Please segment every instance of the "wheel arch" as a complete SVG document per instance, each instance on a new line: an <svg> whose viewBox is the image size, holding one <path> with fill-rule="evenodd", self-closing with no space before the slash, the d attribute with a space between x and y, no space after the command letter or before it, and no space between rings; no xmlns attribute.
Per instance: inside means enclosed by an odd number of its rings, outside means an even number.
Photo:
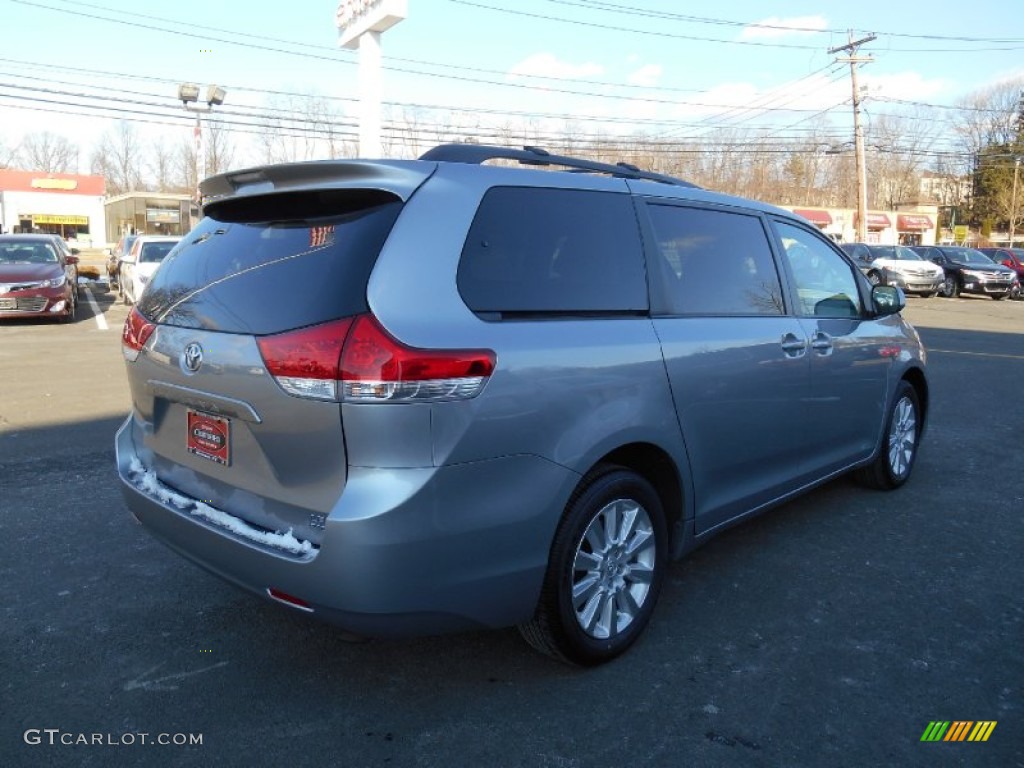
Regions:
<svg viewBox="0 0 1024 768"><path fill-rule="evenodd" d="M669 535L668 549L671 557L678 557L684 549L688 538L686 534L685 494L679 468L669 453L660 447L651 443L637 442L623 445L609 452L600 458L586 475L590 476L602 466L612 465L627 468L642 476L653 486L659 497L664 511Z"/></svg>
<svg viewBox="0 0 1024 768"><path fill-rule="evenodd" d="M910 368L903 374L902 379L908 382L914 389L917 395L921 413L921 433L923 433L926 424L929 411L929 390L926 378L922 370L918 368Z"/></svg>

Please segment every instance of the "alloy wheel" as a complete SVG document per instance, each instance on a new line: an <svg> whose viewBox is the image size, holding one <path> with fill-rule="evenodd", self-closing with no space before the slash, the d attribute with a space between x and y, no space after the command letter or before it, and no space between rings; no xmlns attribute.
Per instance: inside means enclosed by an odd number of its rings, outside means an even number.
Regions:
<svg viewBox="0 0 1024 768"><path fill-rule="evenodd" d="M917 421L914 405L908 397L904 396L896 403L889 432L888 448L890 469L895 477L901 478L909 471L916 448L917 428Z"/></svg>
<svg viewBox="0 0 1024 768"><path fill-rule="evenodd" d="M650 591L656 560L656 543L652 524L647 511L633 499L619 499L605 505L590 522L577 546L574 559L572 585L572 602L577 621L584 633L596 639L609 639L624 631L641 611Z"/></svg>

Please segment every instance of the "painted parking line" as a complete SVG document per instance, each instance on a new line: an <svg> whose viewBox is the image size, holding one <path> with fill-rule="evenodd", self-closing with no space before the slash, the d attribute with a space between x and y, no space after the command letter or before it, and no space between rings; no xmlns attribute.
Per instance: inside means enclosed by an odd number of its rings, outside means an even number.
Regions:
<svg viewBox="0 0 1024 768"><path fill-rule="evenodd" d="M100 330L108 330L109 326L102 311L96 301L90 289L86 286L85 291L86 299L94 314L94 318L96 322L97 326Z"/></svg>
<svg viewBox="0 0 1024 768"><path fill-rule="evenodd" d="M943 349L929 348L927 350L928 354L935 353L950 354L990 358L1024 360L1024 355L1020 355L1000 353L990 353Z"/></svg>

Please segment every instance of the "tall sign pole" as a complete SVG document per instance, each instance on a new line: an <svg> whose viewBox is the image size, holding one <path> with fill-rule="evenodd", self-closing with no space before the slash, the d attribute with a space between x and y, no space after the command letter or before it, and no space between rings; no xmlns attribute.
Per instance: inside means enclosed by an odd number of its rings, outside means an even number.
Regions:
<svg viewBox="0 0 1024 768"><path fill-rule="evenodd" d="M359 155L364 158L379 158L382 153L381 135L382 63L381 34L407 17L407 0L340 0L336 16L336 24L339 30L339 46L349 49L359 49L358 88L360 105L359 128Z"/></svg>
<svg viewBox="0 0 1024 768"><path fill-rule="evenodd" d="M852 31L849 35L850 41L845 45L832 48L828 50L829 55L848 50L851 56L844 58L836 58L837 62L850 64L852 86L853 92L852 99L853 107L855 150L857 173L857 238L859 242L867 242L867 190L866 163L863 132L860 119L860 107L861 99L857 79L856 64L874 61L871 56L857 57L855 52L859 46L877 39L875 34L856 41L852 40Z"/></svg>

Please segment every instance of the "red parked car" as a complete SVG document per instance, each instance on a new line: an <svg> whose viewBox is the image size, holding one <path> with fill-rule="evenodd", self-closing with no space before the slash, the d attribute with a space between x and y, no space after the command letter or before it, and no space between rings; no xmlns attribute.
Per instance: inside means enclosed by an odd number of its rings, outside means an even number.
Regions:
<svg viewBox="0 0 1024 768"><path fill-rule="evenodd" d="M59 248L51 235L0 235L0 319L15 317L50 317L72 322L77 312L77 271L78 257Z"/></svg>
<svg viewBox="0 0 1024 768"><path fill-rule="evenodd" d="M1022 291L1024 284L1024 249L1018 248L978 248L995 262L1002 264L1014 270L1018 277L1017 283L1010 291L1011 298L1018 299L1024 298Z"/></svg>

